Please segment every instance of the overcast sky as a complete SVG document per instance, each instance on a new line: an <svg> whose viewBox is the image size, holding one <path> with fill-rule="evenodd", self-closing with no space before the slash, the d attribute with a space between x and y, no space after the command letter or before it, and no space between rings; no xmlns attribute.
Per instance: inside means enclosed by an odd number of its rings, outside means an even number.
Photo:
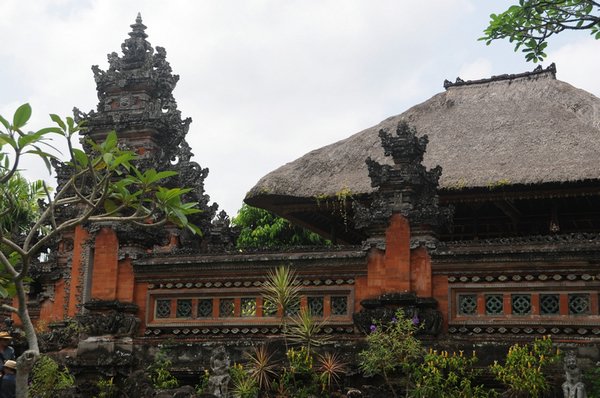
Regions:
<svg viewBox="0 0 600 398"><path fill-rule="evenodd" d="M406 1L394 0L337 1L255 0L124 1L120 0L0 0L0 113L8 118L24 101L32 104L34 115L29 128L36 129L50 125L49 112L69 116L74 105L86 112L96 107L97 100L91 64L107 70L106 54L119 49L139 11L152 45L166 47L168 62L181 77L174 94L183 116L194 119L187 138L199 164L210 169L205 188L212 199L233 216L239 208L246 193L263 175L311 150L339 140L401 112L443 90L443 79L477 79L505 73L518 73L534 69L508 43L500 42L488 46L478 41L491 13L503 11L511 1L453 0ZM600 96L600 43L585 33L569 33L551 41L545 66L556 61L559 79ZM50 179L38 166L27 162L28 176Z"/></svg>

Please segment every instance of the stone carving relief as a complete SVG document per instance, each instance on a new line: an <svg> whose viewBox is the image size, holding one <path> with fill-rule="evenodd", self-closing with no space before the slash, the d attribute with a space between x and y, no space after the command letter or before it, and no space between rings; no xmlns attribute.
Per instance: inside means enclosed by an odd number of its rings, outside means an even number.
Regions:
<svg viewBox="0 0 600 398"><path fill-rule="evenodd" d="M582 381L582 373L577 363L575 352L571 351L566 353L564 360L564 368L566 381L562 385L564 398L587 398L585 386Z"/></svg>
<svg viewBox="0 0 600 398"><path fill-rule="evenodd" d="M422 298L418 297L413 293L386 293L375 299L369 299L361 301L362 310L353 315L355 325L365 334L369 333L371 325L375 322L386 323L393 319L398 309L402 309L406 318L411 319L415 325L419 327L419 334L430 335L437 335L441 331L442 319L442 313L436 309L438 305L436 300L432 298Z"/></svg>
<svg viewBox="0 0 600 398"><path fill-rule="evenodd" d="M435 231L441 226L450 222L453 213L452 209L439 207L437 189L442 170L440 165L428 171L422 164L428 141L427 135L417 137L415 129L403 121L398 124L395 136L381 129L379 134L385 155L393 158L394 165L381 164L369 157L366 160L372 187L379 189L372 195L370 205L364 205L358 202L354 202L354 220L357 228L365 229L371 240L366 243L380 248L384 247L383 236L392 214L399 213L408 219L413 229L413 246L423 245L433 247L435 243Z"/></svg>
<svg viewBox="0 0 600 398"><path fill-rule="evenodd" d="M208 392L219 398L229 398L228 386L230 381L229 371L230 361L228 354L223 346L219 346L213 350L210 360L211 374L208 381Z"/></svg>

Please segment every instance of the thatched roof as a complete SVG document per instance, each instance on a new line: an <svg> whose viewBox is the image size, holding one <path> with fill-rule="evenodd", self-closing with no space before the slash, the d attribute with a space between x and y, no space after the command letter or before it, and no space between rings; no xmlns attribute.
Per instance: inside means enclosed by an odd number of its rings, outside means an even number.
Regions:
<svg viewBox="0 0 600 398"><path fill-rule="evenodd" d="M354 195L372 192L365 159L369 156L381 163L391 164L391 159L384 156L378 133L380 129L394 130L399 121L404 119L417 128L419 135L427 134L430 141L423 161L428 168L442 165L441 188L458 189L485 187L496 185L533 184L600 179L600 98L556 79L554 66L547 69L515 75L506 75L470 82L447 83L445 91L399 115L391 117L374 126L333 144L314 150L264 176L247 194L246 201L251 204L273 209L274 198L305 199L334 195L344 191Z"/></svg>

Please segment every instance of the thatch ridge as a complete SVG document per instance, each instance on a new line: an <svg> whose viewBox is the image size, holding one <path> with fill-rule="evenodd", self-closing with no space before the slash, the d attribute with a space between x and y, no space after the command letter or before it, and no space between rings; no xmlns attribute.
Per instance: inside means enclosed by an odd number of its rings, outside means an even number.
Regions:
<svg viewBox="0 0 600 398"><path fill-rule="evenodd" d="M600 99L592 94L555 79L554 71L549 68L535 73L512 75L510 79L490 79L449 86L446 90L398 115L386 119L377 125L330 145L314 150L266 175L248 193L246 199L252 202L259 197L274 195L301 198L332 196L342 191L357 194L372 193L365 160L369 156L381 163L391 163L391 159L384 156L378 135L380 129L394 129L401 119L416 127L419 135L428 134L429 143L424 162L428 169L440 164L443 169L439 187L447 189L479 188L500 185L533 184L600 179Z"/></svg>

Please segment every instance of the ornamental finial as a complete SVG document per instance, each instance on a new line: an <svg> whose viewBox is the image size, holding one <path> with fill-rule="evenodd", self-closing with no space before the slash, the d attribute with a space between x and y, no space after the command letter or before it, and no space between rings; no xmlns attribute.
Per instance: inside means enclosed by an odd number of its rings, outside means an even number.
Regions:
<svg viewBox="0 0 600 398"><path fill-rule="evenodd" d="M135 20L135 23L129 26L132 28L132 32L128 33L131 38L138 37L145 39L149 36L145 33L146 26L142 23L142 19L141 14L139 11Z"/></svg>

